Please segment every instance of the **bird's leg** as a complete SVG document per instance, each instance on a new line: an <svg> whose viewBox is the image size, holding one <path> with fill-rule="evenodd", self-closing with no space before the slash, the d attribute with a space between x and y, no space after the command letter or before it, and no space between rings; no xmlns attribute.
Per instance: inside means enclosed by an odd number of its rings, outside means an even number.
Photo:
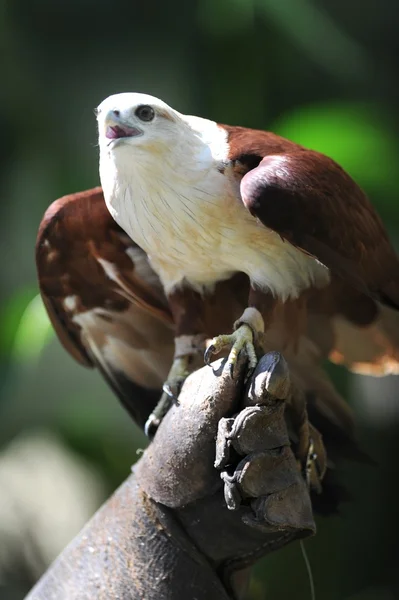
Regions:
<svg viewBox="0 0 399 600"><path fill-rule="evenodd" d="M175 337L175 350L173 362L166 381L163 386L163 390L172 400L177 400L179 394L183 383L190 373L194 371L199 366L197 358L203 353L205 346L205 334L184 334Z"/></svg>
<svg viewBox="0 0 399 600"><path fill-rule="evenodd" d="M146 422L144 430L148 437L153 438L160 423L172 404L177 401L182 386L188 375L201 365L201 360L205 347L205 339L203 313L203 301L199 293L187 288L182 288L171 293L168 298L175 325L175 349L173 362L166 380L163 386L163 393L160 400Z"/></svg>
<svg viewBox="0 0 399 600"><path fill-rule="evenodd" d="M234 324L234 330L232 334L226 335L219 335L212 340L205 353L204 358L206 363L209 364L213 354L216 354L226 347L231 347L227 362L227 366L232 374L240 351L243 350L247 353L249 365L248 364L249 375L253 371L258 361L257 348L262 348L263 344L263 334L270 324L272 319L273 313L276 303L275 297L270 293L261 291L251 287L249 298L248 306L240 317Z"/></svg>

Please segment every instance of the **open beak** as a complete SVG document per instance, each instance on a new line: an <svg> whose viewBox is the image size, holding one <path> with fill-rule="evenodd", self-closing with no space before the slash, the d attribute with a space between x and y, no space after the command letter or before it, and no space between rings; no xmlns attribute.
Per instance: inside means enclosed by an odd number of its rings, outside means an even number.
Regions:
<svg viewBox="0 0 399 600"><path fill-rule="evenodd" d="M114 110L109 111L105 118L105 122L106 130L105 135L107 139L114 140L125 138L134 137L139 136L143 134L142 130L136 127L130 126L124 119L121 114L119 110Z"/></svg>
<svg viewBox="0 0 399 600"><path fill-rule="evenodd" d="M120 125L122 124L116 125L108 125L106 129L106 134L105 134L108 139L117 139L131 137L136 137L134 136L142 135L142 131L139 129L134 127L130 127L126 125Z"/></svg>

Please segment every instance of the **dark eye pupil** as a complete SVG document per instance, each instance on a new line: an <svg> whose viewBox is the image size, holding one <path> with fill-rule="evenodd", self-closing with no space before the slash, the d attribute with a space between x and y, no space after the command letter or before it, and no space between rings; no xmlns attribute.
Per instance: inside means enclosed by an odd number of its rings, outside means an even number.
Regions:
<svg viewBox="0 0 399 600"><path fill-rule="evenodd" d="M138 118L143 121L151 121L154 117L155 114L153 109L151 106L143 105L137 108L135 113Z"/></svg>

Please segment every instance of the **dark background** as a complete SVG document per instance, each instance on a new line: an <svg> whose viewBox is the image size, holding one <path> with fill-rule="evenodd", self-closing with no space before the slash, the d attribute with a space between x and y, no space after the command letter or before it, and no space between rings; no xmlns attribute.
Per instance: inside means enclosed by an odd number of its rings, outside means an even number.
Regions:
<svg viewBox="0 0 399 600"><path fill-rule="evenodd" d="M1 290L0 319L0 599L18 600L112 490L125 478L145 441L97 374L75 364L53 336L37 292L34 258L35 235L44 210L57 197L99 184L94 109L105 96L122 91L140 91L158 96L181 112L196 114L227 123L269 129L334 157L364 187L380 212L396 246L399 241L399 210L397 198L399 143L397 58L399 51L399 8L396 0L211 0L119 1L91 0L4 0L0 7L0 42L2 63L0 89L0 191ZM398 437L398 383L395 377L378 380L346 374L337 367L330 369L336 383L354 407L362 446L376 459L377 467L346 465L341 474L353 497L337 517L318 520L318 535L305 543L313 570L318 600L388 600L398 598L398 498L396 492ZM255 570L250 600L310 599L309 583L298 543L262 561Z"/></svg>

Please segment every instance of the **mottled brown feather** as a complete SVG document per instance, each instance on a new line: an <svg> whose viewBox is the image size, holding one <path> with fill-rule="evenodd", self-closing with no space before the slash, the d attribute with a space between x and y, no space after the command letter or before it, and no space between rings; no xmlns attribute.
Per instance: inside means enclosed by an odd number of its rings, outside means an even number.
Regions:
<svg viewBox="0 0 399 600"><path fill-rule="evenodd" d="M146 255L128 238L111 217L105 205L100 187L86 192L66 196L53 203L46 212L39 230L36 248L36 259L40 291L50 319L61 342L69 353L80 363L89 367L97 366L134 418L142 424L158 398L158 391L168 370L173 351L173 323L163 291L148 263ZM110 279L99 260L105 260L114 269L117 280ZM133 248L141 261L141 269L137 268L133 258L127 252ZM136 386L147 388L149 392L143 400L150 405L142 407L139 398L144 394ZM106 353L111 341L115 357ZM71 303L69 307L65 302L68 298Z"/></svg>

